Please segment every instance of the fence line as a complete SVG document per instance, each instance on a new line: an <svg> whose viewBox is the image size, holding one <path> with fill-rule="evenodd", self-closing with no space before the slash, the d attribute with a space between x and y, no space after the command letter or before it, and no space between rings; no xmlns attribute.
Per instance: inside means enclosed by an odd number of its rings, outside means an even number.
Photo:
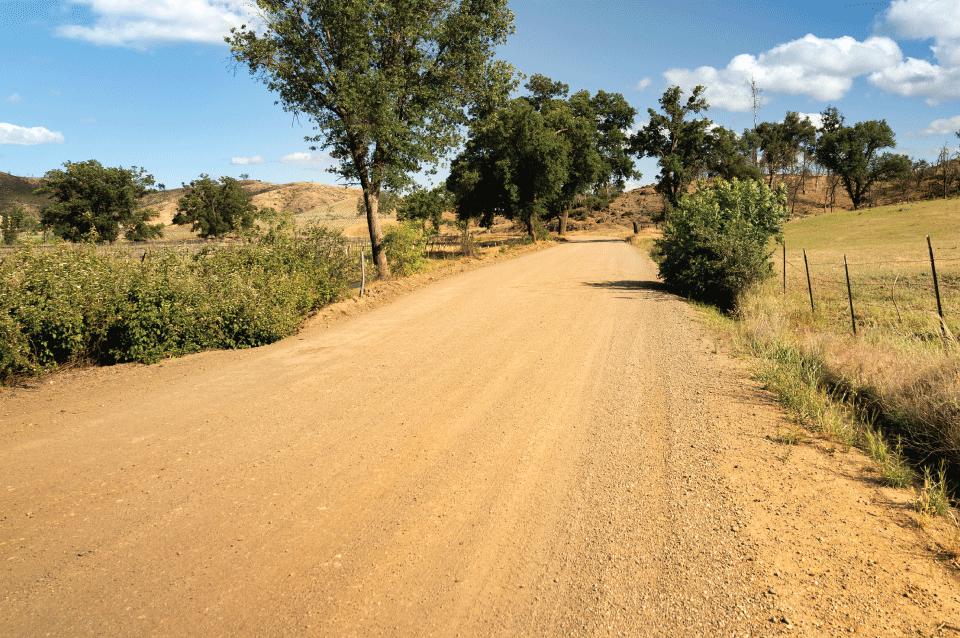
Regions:
<svg viewBox="0 0 960 638"><path fill-rule="evenodd" d="M784 245L782 253L782 279L783 295L787 295L788 271L801 277L804 297L809 297L810 313L839 312L841 304L849 311L852 331L856 336L858 326L879 319L868 313L864 316L862 308L881 310L892 305L899 323L904 323L901 309L907 302L909 310L920 310L922 315L932 315L938 319L939 331L946 336L948 320L955 322L948 314L947 300L942 294L960 291L960 274L950 268L946 273L938 271L938 265L960 263L960 258L952 257L941 258L935 256L931 239L927 235L925 245L928 259L895 259L857 262L848 259L846 254L842 255L842 260L811 262L806 247L802 251L802 263L790 258ZM877 271L876 267L914 265L905 273L899 270L882 273ZM811 271L815 268L826 269L836 272L835 278ZM873 273L858 271L866 267L874 267ZM928 268L917 268L917 264L926 264Z"/></svg>

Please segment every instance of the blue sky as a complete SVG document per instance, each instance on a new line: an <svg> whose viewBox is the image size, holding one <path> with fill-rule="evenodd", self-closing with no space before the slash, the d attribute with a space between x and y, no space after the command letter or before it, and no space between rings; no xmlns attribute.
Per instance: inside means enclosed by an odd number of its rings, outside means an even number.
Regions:
<svg viewBox="0 0 960 638"><path fill-rule="evenodd" d="M747 81L753 77L764 92L759 121L780 121L788 110L814 115L833 104L852 122L884 118L897 134L898 152L932 160L944 143L957 150L960 125L960 0L900 0L849 4L803 0L763 1L737 0L512 0L516 32L498 55L525 74L541 73L579 90L619 92L638 110L639 125L667 86L708 86L709 118L740 133L753 124ZM249 176L269 182L315 181L337 185L324 155L310 152L304 136L312 133L307 120L296 121L274 103L275 96L241 69L234 69L222 38L230 26L249 21L249 0L39 0L12 2L0 0L0 159L0 171L38 177L68 161L96 159L109 166L142 166L170 188L203 174ZM657 172L654 160L639 160L640 183L651 183Z"/></svg>

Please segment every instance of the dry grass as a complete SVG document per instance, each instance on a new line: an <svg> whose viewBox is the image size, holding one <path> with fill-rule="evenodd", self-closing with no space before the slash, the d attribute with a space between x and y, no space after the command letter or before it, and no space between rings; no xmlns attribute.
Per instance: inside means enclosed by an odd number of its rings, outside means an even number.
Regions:
<svg viewBox="0 0 960 638"><path fill-rule="evenodd" d="M862 213L842 212L791 222L786 229L788 267L785 293L781 275L741 299L736 322L715 315L738 349L757 356L756 377L777 395L797 424L818 435L845 445L859 445L873 457L884 485L909 486L918 476L924 479L917 507L924 515L935 516L947 513L948 493L960 483L960 345L954 336L960 329L960 200L873 209ZM938 317L925 234L932 237L945 317L943 324ZM852 331L843 260L844 253L851 267L851 283L858 335ZM815 308L811 309L802 250L805 246L811 267ZM798 435L792 430L783 437L793 439ZM784 263L778 259L778 276Z"/></svg>

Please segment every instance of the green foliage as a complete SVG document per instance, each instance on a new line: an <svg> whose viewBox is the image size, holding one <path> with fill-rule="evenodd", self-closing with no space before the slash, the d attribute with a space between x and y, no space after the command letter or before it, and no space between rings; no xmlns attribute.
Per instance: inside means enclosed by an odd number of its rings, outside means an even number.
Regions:
<svg viewBox="0 0 960 638"><path fill-rule="evenodd" d="M659 265L660 277L681 294L731 310L741 293L770 275L772 268L767 247L771 238L781 239L781 230L786 214L784 188L772 192L764 183L735 180L717 180L712 188L700 181L695 193L683 197L667 218L662 239L656 241L656 248L662 259Z"/></svg>
<svg viewBox="0 0 960 638"><path fill-rule="evenodd" d="M816 130L812 123L806 118L801 120L798 112L788 112L783 122L779 123L763 122L756 127L756 131L747 133L753 138L755 144L762 153L762 163L768 173L768 183L772 187L774 174L783 171L794 164L797 155L804 147L812 147L816 140Z"/></svg>
<svg viewBox="0 0 960 638"><path fill-rule="evenodd" d="M421 270L426 260L426 251L427 235L419 224L408 221L397 226L393 226L386 231L384 239L386 253L393 272L402 276L409 276Z"/></svg>
<svg viewBox="0 0 960 638"><path fill-rule="evenodd" d="M465 149L453 162L446 186L453 193L459 219L478 219L481 225L490 226L496 214L524 223L531 239L535 239L535 221L546 214L548 202L559 195L568 172L570 148L564 137L558 134L558 120L567 120L567 114L560 109L552 109L546 113L539 113L529 99L517 98L475 123Z"/></svg>
<svg viewBox="0 0 960 638"><path fill-rule="evenodd" d="M761 176L760 170L754 166L750 157L751 150L749 139L746 135L741 137L737 136L733 131L717 125L711 130L707 140L706 168L709 176L719 177L723 179L758 180Z"/></svg>
<svg viewBox="0 0 960 638"><path fill-rule="evenodd" d="M655 190L675 205L699 171L703 169L709 154L709 129L711 121L705 118L686 120L687 115L691 113L697 114L708 109L709 105L702 96L706 87L697 85L685 103L681 104L682 90L677 86L669 87L659 100L663 114L648 108L650 118L649 123L630 138L631 150L640 157L652 157L658 159L660 170Z"/></svg>
<svg viewBox="0 0 960 638"><path fill-rule="evenodd" d="M538 237L537 226L544 218L555 217L562 220L561 231L565 226L566 214L578 197L592 187L622 187L625 179L636 174L625 149L626 138L619 127L631 125L634 112L619 94L599 94L595 99L585 90L565 99L568 86L537 74L525 85L532 95L515 99L474 122L466 149L453 162L447 186L453 194L460 219L478 219L481 225L489 226L497 214L524 224L531 239Z"/></svg>
<svg viewBox="0 0 960 638"><path fill-rule="evenodd" d="M228 41L236 63L248 66L252 74L260 77L287 111L308 116L318 134L305 139L327 150L337 163L330 169L350 183L359 183L365 193L374 257L382 276L390 276L376 215L381 187L401 190L424 164L436 166L447 150L462 142L461 129L470 113L484 112L503 102L515 86L510 65L492 60L496 49L513 30L513 16L504 0L472 0L381 2L362 0L256 0L261 26L232 30Z"/></svg>
<svg viewBox="0 0 960 638"><path fill-rule="evenodd" d="M117 241L122 228L127 238L136 241L162 236L163 224L152 225L147 222L157 214L150 209L140 209L140 198L149 193L154 182L153 176L138 168L105 168L96 159L83 162L65 162L65 170L55 169L47 172L35 194L51 196L55 203L43 209L41 219L43 225L51 228L57 236L72 242L87 241Z"/></svg>
<svg viewBox="0 0 960 638"><path fill-rule="evenodd" d="M178 200L177 213L172 220L175 225L192 224L192 231L199 232L200 238L215 237L222 237L228 234L251 229L260 213L236 180L230 177L222 177L218 180L212 180L207 174L202 174L197 180L192 181L186 189L185 195Z"/></svg>
<svg viewBox="0 0 960 638"><path fill-rule="evenodd" d="M383 189L379 194L378 209L378 214L382 217L388 216L395 211L403 204L403 200L395 191ZM358 216L364 216L367 211L364 197L362 196L357 199L356 211Z"/></svg>
<svg viewBox="0 0 960 638"><path fill-rule="evenodd" d="M432 224L434 230L439 230L442 223L442 216L443 212L452 208L451 195L443 184L428 191L421 188L417 188L405 197L403 201L397 208L397 221L416 221L423 226L428 223Z"/></svg>
<svg viewBox="0 0 960 638"><path fill-rule="evenodd" d="M340 235L316 227L296 234L274 233L243 245L204 251L192 258L165 248L149 252L143 262L115 253L101 253L90 247L63 247L51 252L22 249L0 262L0 382L40 373L74 362L110 363L128 361L151 362L209 348L246 348L270 343L291 334L306 313L341 298L347 292L352 273Z"/></svg>
<svg viewBox="0 0 960 638"><path fill-rule="evenodd" d="M887 153L877 155L880 149L896 146L894 133L884 120L860 122L851 127L844 125L844 118L835 108L829 107L822 113L824 122L815 153L818 162L840 177L856 210L862 205L871 186L879 180L894 179L910 171L911 162L906 156Z"/></svg>
<svg viewBox="0 0 960 638"><path fill-rule="evenodd" d="M13 245L17 242L27 216L23 208L18 205L8 210L0 212L0 237L4 245Z"/></svg>

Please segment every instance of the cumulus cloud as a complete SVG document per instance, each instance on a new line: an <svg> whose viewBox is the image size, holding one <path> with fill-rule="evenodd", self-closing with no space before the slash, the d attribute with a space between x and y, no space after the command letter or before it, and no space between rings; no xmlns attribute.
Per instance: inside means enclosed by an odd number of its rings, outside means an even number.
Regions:
<svg viewBox="0 0 960 638"><path fill-rule="evenodd" d="M924 129L917 134L921 136L950 135L956 134L960 129L960 115L949 118L938 119L931 122L926 129Z"/></svg>
<svg viewBox="0 0 960 638"><path fill-rule="evenodd" d="M818 129L822 127L823 123L823 116L819 113L806 113L798 112L801 121L805 120L809 120L814 127ZM782 122L785 120L781 120L781 124Z"/></svg>
<svg viewBox="0 0 960 638"><path fill-rule="evenodd" d="M328 153L295 152L284 156L280 160L280 162L285 163L310 164L317 164L328 163L331 159Z"/></svg>
<svg viewBox="0 0 960 638"><path fill-rule="evenodd" d="M266 162L260 155L256 155L251 157L231 157L231 165L253 165L262 164Z"/></svg>
<svg viewBox="0 0 960 638"><path fill-rule="evenodd" d="M888 92L908 97L925 97L930 105L960 98L960 4L955 0L894 0L885 15L885 26L901 37L919 40L933 40L932 53L938 63L909 57L871 73L869 77L870 82Z"/></svg>
<svg viewBox="0 0 960 638"><path fill-rule="evenodd" d="M82 40L101 45L143 48L150 44L161 42L187 41L223 44L223 39L231 27L238 27L242 24L256 24L258 19L249 0L70 0L75 4L85 5L96 17L93 26L70 24L57 28L57 34L62 37Z"/></svg>
<svg viewBox="0 0 960 638"><path fill-rule="evenodd" d="M22 146L64 142L64 138L61 132L52 132L43 127L36 127L28 128L6 123L0 123L0 144L7 145L22 145Z"/></svg>
<svg viewBox="0 0 960 638"><path fill-rule="evenodd" d="M8 102L12 102L10 103L23 101L23 99L19 94L15 93L6 98L7 103Z"/></svg>
<svg viewBox="0 0 960 638"><path fill-rule="evenodd" d="M645 77L638 82L638 83L634 88L635 90L642 91L649 86L652 82L651 78Z"/></svg>
<svg viewBox="0 0 960 638"><path fill-rule="evenodd" d="M757 56L742 54L734 57L725 69L704 66L694 70L684 69L671 69L663 74L669 82L689 91L698 84L707 87L705 97L712 106L734 111L749 111L752 107L752 97L749 85L751 78L765 92L804 95L822 101L839 100L849 91L855 77L898 64L903 58L900 47L888 37L871 37L861 42L849 36L825 40L809 34L801 38L778 46Z"/></svg>

